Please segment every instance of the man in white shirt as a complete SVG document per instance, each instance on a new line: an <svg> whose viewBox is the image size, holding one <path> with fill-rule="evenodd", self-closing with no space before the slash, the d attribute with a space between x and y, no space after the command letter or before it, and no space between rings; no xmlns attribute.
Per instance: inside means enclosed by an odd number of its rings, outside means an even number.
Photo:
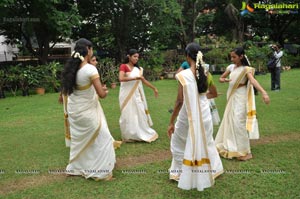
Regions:
<svg viewBox="0 0 300 199"><path fill-rule="evenodd" d="M283 55L283 51L280 50L280 45L272 45L272 49L274 50L273 56L277 59L277 63L275 69L271 71L271 90L274 91L279 91L280 89L280 82L281 64L281 59Z"/></svg>

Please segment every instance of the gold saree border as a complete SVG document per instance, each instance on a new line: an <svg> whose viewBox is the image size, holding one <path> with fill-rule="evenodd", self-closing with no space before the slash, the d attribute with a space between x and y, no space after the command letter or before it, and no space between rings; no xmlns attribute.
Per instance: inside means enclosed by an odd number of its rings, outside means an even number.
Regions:
<svg viewBox="0 0 300 199"><path fill-rule="evenodd" d="M253 131L253 124L255 120L254 120L256 117L256 107L253 108L254 100L253 86L249 83L247 89L248 94L247 105L247 111L248 109L247 115L247 119L246 128L249 134L250 133ZM254 76L255 69L251 67L246 67L247 72L251 72Z"/></svg>
<svg viewBox="0 0 300 199"><path fill-rule="evenodd" d="M203 158L199 160L189 160L183 159L183 164L187 166L202 166L204 164L210 164L210 160L207 158Z"/></svg>
<svg viewBox="0 0 300 199"><path fill-rule="evenodd" d="M65 133L65 137L67 140L71 140L70 130L70 126L68 118L67 110L68 96L64 95L63 95L64 115L64 121Z"/></svg>
<svg viewBox="0 0 300 199"><path fill-rule="evenodd" d="M248 112L247 115L247 116L251 118L252 117L256 115L256 110L252 110Z"/></svg>
<svg viewBox="0 0 300 199"><path fill-rule="evenodd" d="M76 89L79 90L85 90L91 87L92 83L92 82L89 83L89 84L82 86L76 85ZM95 79L100 77L99 74L94 74L96 75L92 75L90 78L90 81L93 81Z"/></svg>
<svg viewBox="0 0 300 199"><path fill-rule="evenodd" d="M218 172L214 174L213 175L214 180L215 179L220 176L220 175L224 173L224 170L222 170Z"/></svg>
<svg viewBox="0 0 300 199"><path fill-rule="evenodd" d="M121 109L121 113L131 98L138 86L140 80L136 80L136 82L131 90L123 102L120 109Z"/></svg>
<svg viewBox="0 0 300 199"><path fill-rule="evenodd" d="M200 120L200 124L201 132L203 133L201 133L204 145L204 149L205 151L206 157L209 157L208 153L206 135L206 131L204 127L203 118L202 112L200 104L200 96L198 96L197 100L199 112ZM214 178L212 174L210 172L210 181L212 185L214 182ZM212 169L209 159L207 158L209 162L207 163L210 170L212 170ZM207 99L207 103L209 103L208 101ZM198 94L201 95L203 94ZM205 93L204 95L206 96ZM213 132L213 129L212 130Z"/></svg>
<svg viewBox="0 0 300 199"><path fill-rule="evenodd" d="M219 149L217 146L217 149L220 155L221 156L225 158L230 159L239 157L247 155L247 154L251 152L244 152L230 151L223 149Z"/></svg>
<svg viewBox="0 0 300 199"><path fill-rule="evenodd" d="M169 174L169 179L172 180L177 181L178 182L180 178L180 175ZM224 170L222 170L218 172L213 174L213 179L216 179L217 178L224 173Z"/></svg>
<svg viewBox="0 0 300 199"><path fill-rule="evenodd" d="M66 114L64 114L64 120L65 134L65 138L69 140L71 140L70 129L70 125L68 119L68 115Z"/></svg>
<svg viewBox="0 0 300 199"><path fill-rule="evenodd" d="M141 80L136 80L136 82L133 87L131 91L130 91L128 95L123 102L120 109L121 109L121 113L125 107L134 93L137 88L139 83L140 83ZM140 77L143 73L143 68L140 68Z"/></svg>
<svg viewBox="0 0 300 199"><path fill-rule="evenodd" d="M85 90L91 87L92 83L89 83L89 84L82 86L77 85L76 88L78 90Z"/></svg>
<svg viewBox="0 0 300 199"><path fill-rule="evenodd" d="M183 90L185 94L186 99L185 101L187 109L188 109L187 112L189 120L189 124L191 129L191 135L193 147L193 152L192 157L195 157L195 132L194 125L193 127L191 120L192 122L191 106L189 102L189 98L187 89L185 85L186 85L185 79L181 73L180 72L177 76L179 80L183 87ZM197 96L196 102L198 106L200 122L201 134L204 145L205 145L204 148L206 156L208 157L207 145L205 131L203 121L202 113L200 105L200 100L199 98L201 94L197 93L199 95L195 95ZM211 166L209 158L203 158L200 160L188 160L184 159L183 162L184 165L191 166L201 166L204 164L208 164L210 170L211 168ZM210 181L212 185L214 181L214 179L211 173L210 176Z"/></svg>
<svg viewBox="0 0 300 199"><path fill-rule="evenodd" d="M142 103L143 101L144 107L147 107L147 103L145 99L143 98L145 97L143 93L139 87L138 89L141 99ZM149 118L150 113L148 109L146 109L144 110L147 117L147 122L150 127L151 125Z"/></svg>
<svg viewBox="0 0 300 199"><path fill-rule="evenodd" d="M184 78L182 74L180 72L177 76L178 79L182 85L184 94L187 99L185 100L186 108L188 109L187 112L188 116L189 128L191 129L190 133L191 137L193 150L192 153L192 157L196 156L195 155L195 136L194 127L191 121L192 121L191 108L189 101L188 96L187 90L185 86L186 86L186 83Z"/></svg>
<svg viewBox="0 0 300 199"><path fill-rule="evenodd" d="M96 75L92 75L90 78L91 81L100 77L99 74L94 74Z"/></svg>
<svg viewBox="0 0 300 199"><path fill-rule="evenodd" d="M245 68L241 73L237 79L230 92L229 96L227 100L227 104L229 100L234 92L238 87L240 83L240 82L244 76L245 76L247 72L247 68Z"/></svg>
<svg viewBox="0 0 300 199"><path fill-rule="evenodd" d="M249 111L248 111L246 116L247 118L246 124L246 128L248 132L252 132L253 130L253 124L254 120L256 117L256 110L254 110L252 109L253 103L253 94L250 83L248 81L247 90L247 96L248 94L247 103L247 110L251 110ZM227 100L226 104L228 103L235 90L237 89L240 83L240 82L245 75L250 72L253 74L254 74L255 70L253 67L245 66L244 70L241 73L238 77L235 83L230 92L230 94Z"/></svg>

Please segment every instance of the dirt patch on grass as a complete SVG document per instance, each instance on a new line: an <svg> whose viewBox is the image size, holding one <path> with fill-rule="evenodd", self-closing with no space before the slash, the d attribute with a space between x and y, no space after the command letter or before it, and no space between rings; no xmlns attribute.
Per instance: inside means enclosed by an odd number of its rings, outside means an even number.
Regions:
<svg viewBox="0 0 300 199"><path fill-rule="evenodd" d="M300 132L294 132L296 133L282 134L269 136L265 136L260 139L256 140L251 140L251 144L252 146L264 144L268 144L282 142L290 141L295 140L295 141L298 140L300 141Z"/></svg>
<svg viewBox="0 0 300 199"><path fill-rule="evenodd" d="M155 162L159 162L164 160L171 159L172 156L170 150L162 150L153 153L142 155L144 156L137 156L133 157L133 156L122 158L117 158L117 160L116 169L120 169L124 168L133 167L145 164L147 164ZM251 140L251 146L255 146L258 145L275 143L288 141L295 140L299 140L300 142L300 131L299 133L295 133L283 134L279 135L265 136L257 140Z"/></svg>
<svg viewBox="0 0 300 199"><path fill-rule="evenodd" d="M159 162L164 160L171 159L172 156L170 150L162 150L153 153L142 155L144 156L133 156L122 158L117 158L117 160L116 169L120 169L124 168L133 167L145 164L147 164L155 162Z"/></svg>
<svg viewBox="0 0 300 199"><path fill-rule="evenodd" d="M62 174L56 175L52 175L48 174L48 175L39 174L38 176L29 176L19 179L17 179L8 183L4 184L0 184L0 195L3 195L8 194L22 190L29 189L27 188L32 188L55 182L56 181L61 181L65 179L66 179L66 175Z"/></svg>
<svg viewBox="0 0 300 199"><path fill-rule="evenodd" d="M46 184L53 183L57 181L60 182L66 179L66 175L62 174L44 174L46 175L40 174L42 175L27 177L20 179L13 180L9 182L4 184L0 184L0 194L3 195L23 190L30 188L41 186ZM134 156L119 158L117 158L117 163L115 169L119 170L121 169L133 167L156 162L159 162L170 159L172 158L170 150L161 150L152 153L141 155L143 156ZM253 146L265 144L271 144L281 142L296 140L300 140L300 132L294 132L296 133L283 134L279 135L265 136L258 140L251 140L251 145Z"/></svg>

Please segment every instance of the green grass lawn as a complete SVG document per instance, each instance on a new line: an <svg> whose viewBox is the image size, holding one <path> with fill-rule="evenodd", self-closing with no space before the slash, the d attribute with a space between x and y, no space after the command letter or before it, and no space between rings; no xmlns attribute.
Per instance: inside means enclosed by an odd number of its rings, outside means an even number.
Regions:
<svg viewBox="0 0 300 199"><path fill-rule="evenodd" d="M160 137L153 143L125 143L116 152L119 161L122 166L117 166L114 172L115 180L108 182L97 182L79 177L66 177L62 175L49 172L49 170L62 170L67 166L69 155L69 149L65 147L64 138L63 108L57 101L58 93L49 93L42 96L34 95L27 97L10 97L0 100L0 198L139 198L273 198L300 198L299 153L300 129L300 69L296 69L287 72L283 72L281 77L282 87L281 92L270 92L270 74L255 76L268 93L271 99L271 104L267 106L261 101L261 95L256 96L258 119L261 139L252 143L253 160L245 162L222 159L225 173L218 178L214 187L199 192L195 190L185 191L177 188L177 184L168 180L168 175L165 171L170 167L171 156L149 160L142 163L129 162L130 167L122 165L122 161L127 161L132 157L144 157L150 154L164 154L169 148L169 140L166 132L170 116L169 109L173 108L177 92L177 82L173 80L161 80L152 83L159 89L159 98L155 98L151 89L145 87L146 94L150 112L154 124L153 128L157 131ZM118 99L119 88L115 89L110 89L108 97L101 101L111 133L116 140L121 140L120 130L118 121L120 114ZM221 117L225 108L227 85L218 83L219 75L215 75L214 80L221 95L215 100ZM219 127L215 126L214 130L215 134Z"/></svg>

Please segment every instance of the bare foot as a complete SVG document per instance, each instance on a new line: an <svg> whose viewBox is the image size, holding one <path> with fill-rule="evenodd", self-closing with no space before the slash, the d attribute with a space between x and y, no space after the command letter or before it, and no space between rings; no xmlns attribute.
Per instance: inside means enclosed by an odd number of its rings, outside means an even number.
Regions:
<svg viewBox="0 0 300 199"><path fill-rule="evenodd" d="M237 157L237 160L244 161L246 161L253 158L252 154L250 153L244 156Z"/></svg>
<svg viewBox="0 0 300 199"><path fill-rule="evenodd" d="M110 175L110 176L104 179L104 181L111 181L116 179L112 176L114 175Z"/></svg>
<svg viewBox="0 0 300 199"><path fill-rule="evenodd" d="M111 181L116 179L111 175L103 179L95 177L92 178L96 181L102 181L100 180L107 181Z"/></svg>

